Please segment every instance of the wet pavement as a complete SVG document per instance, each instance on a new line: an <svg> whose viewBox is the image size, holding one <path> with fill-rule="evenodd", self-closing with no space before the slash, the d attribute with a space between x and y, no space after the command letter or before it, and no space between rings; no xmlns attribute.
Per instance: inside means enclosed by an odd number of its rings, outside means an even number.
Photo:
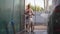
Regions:
<svg viewBox="0 0 60 34"><path fill-rule="evenodd" d="M35 29L34 34L47 34L47 30L36 30Z"/></svg>
<svg viewBox="0 0 60 34"><path fill-rule="evenodd" d="M20 33L17 34L47 34L47 26L40 25L36 25L38 26L35 26L35 28L33 32L28 32L24 31Z"/></svg>
<svg viewBox="0 0 60 34"><path fill-rule="evenodd" d="M47 30L34 30L34 32L23 32L19 34L47 34Z"/></svg>
<svg viewBox="0 0 60 34"><path fill-rule="evenodd" d="M35 27L34 25L34 30L47 30L47 25L36 25Z"/></svg>

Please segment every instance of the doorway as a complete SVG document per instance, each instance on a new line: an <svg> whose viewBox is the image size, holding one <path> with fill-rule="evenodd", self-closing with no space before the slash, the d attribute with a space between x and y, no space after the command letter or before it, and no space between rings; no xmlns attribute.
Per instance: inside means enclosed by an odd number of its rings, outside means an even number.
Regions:
<svg viewBox="0 0 60 34"><path fill-rule="evenodd" d="M33 15L34 25L34 32L37 34L41 34L39 33L43 34L47 34L47 32L48 26L47 28L48 24L49 16L51 15L52 5L52 0L25 0L25 9L27 5L30 4L32 9L33 9L33 11L35 15L34 17Z"/></svg>

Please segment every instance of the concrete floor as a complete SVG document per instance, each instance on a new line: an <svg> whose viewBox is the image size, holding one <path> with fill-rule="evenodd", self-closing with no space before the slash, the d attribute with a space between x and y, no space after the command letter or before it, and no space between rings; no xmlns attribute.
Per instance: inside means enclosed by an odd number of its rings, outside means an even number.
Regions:
<svg viewBox="0 0 60 34"><path fill-rule="evenodd" d="M25 32L19 34L47 34L47 30L34 30L34 32Z"/></svg>
<svg viewBox="0 0 60 34"><path fill-rule="evenodd" d="M35 27L34 25L34 30L47 30L47 26L43 25L36 25Z"/></svg>
<svg viewBox="0 0 60 34"><path fill-rule="evenodd" d="M23 31L23 32L17 34L47 34L47 26L41 25L36 25L38 26L33 26L35 27L34 32L27 32Z"/></svg>

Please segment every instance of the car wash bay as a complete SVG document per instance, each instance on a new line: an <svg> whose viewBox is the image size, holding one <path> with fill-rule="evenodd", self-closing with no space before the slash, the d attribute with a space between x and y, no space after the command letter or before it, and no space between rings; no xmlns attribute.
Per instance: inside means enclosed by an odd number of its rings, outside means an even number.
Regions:
<svg viewBox="0 0 60 34"><path fill-rule="evenodd" d="M25 7L24 3L24 0L0 0L0 34L15 34L19 32L19 33L24 31L24 17L23 16L25 8L24 5ZM41 32L37 30L37 32L35 33ZM40 27L42 26L37 26ZM35 27L37 27L36 25ZM44 27L44 26L43 25L43 27ZM41 29L42 29L42 28L41 27Z"/></svg>
<svg viewBox="0 0 60 34"><path fill-rule="evenodd" d="M0 0L0 34L17 34L15 33L20 34L20 33L25 34L44 34L48 32L45 30L34 30L34 32L31 32L27 33L29 32L24 32L24 16L23 16L25 8L24 10L25 7L23 6L25 6L24 3L25 0ZM37 27L42 27L40 26L34 26ZM56 4L55 2L54 6ZM44 26L43 25L43 27L44 27ZM23 32L25 33L22 33Z"/></svg>

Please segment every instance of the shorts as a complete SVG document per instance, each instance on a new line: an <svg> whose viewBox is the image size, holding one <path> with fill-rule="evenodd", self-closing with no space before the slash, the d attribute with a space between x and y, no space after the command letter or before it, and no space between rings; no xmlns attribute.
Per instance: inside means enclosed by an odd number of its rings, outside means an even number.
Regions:
<svg viewBox="0 0 60 34"><path fill-rule="evenodd" d="M28 18L30 19L26 19L25 22L27 24L29 24L34 23L32 18Z"/></svg>

